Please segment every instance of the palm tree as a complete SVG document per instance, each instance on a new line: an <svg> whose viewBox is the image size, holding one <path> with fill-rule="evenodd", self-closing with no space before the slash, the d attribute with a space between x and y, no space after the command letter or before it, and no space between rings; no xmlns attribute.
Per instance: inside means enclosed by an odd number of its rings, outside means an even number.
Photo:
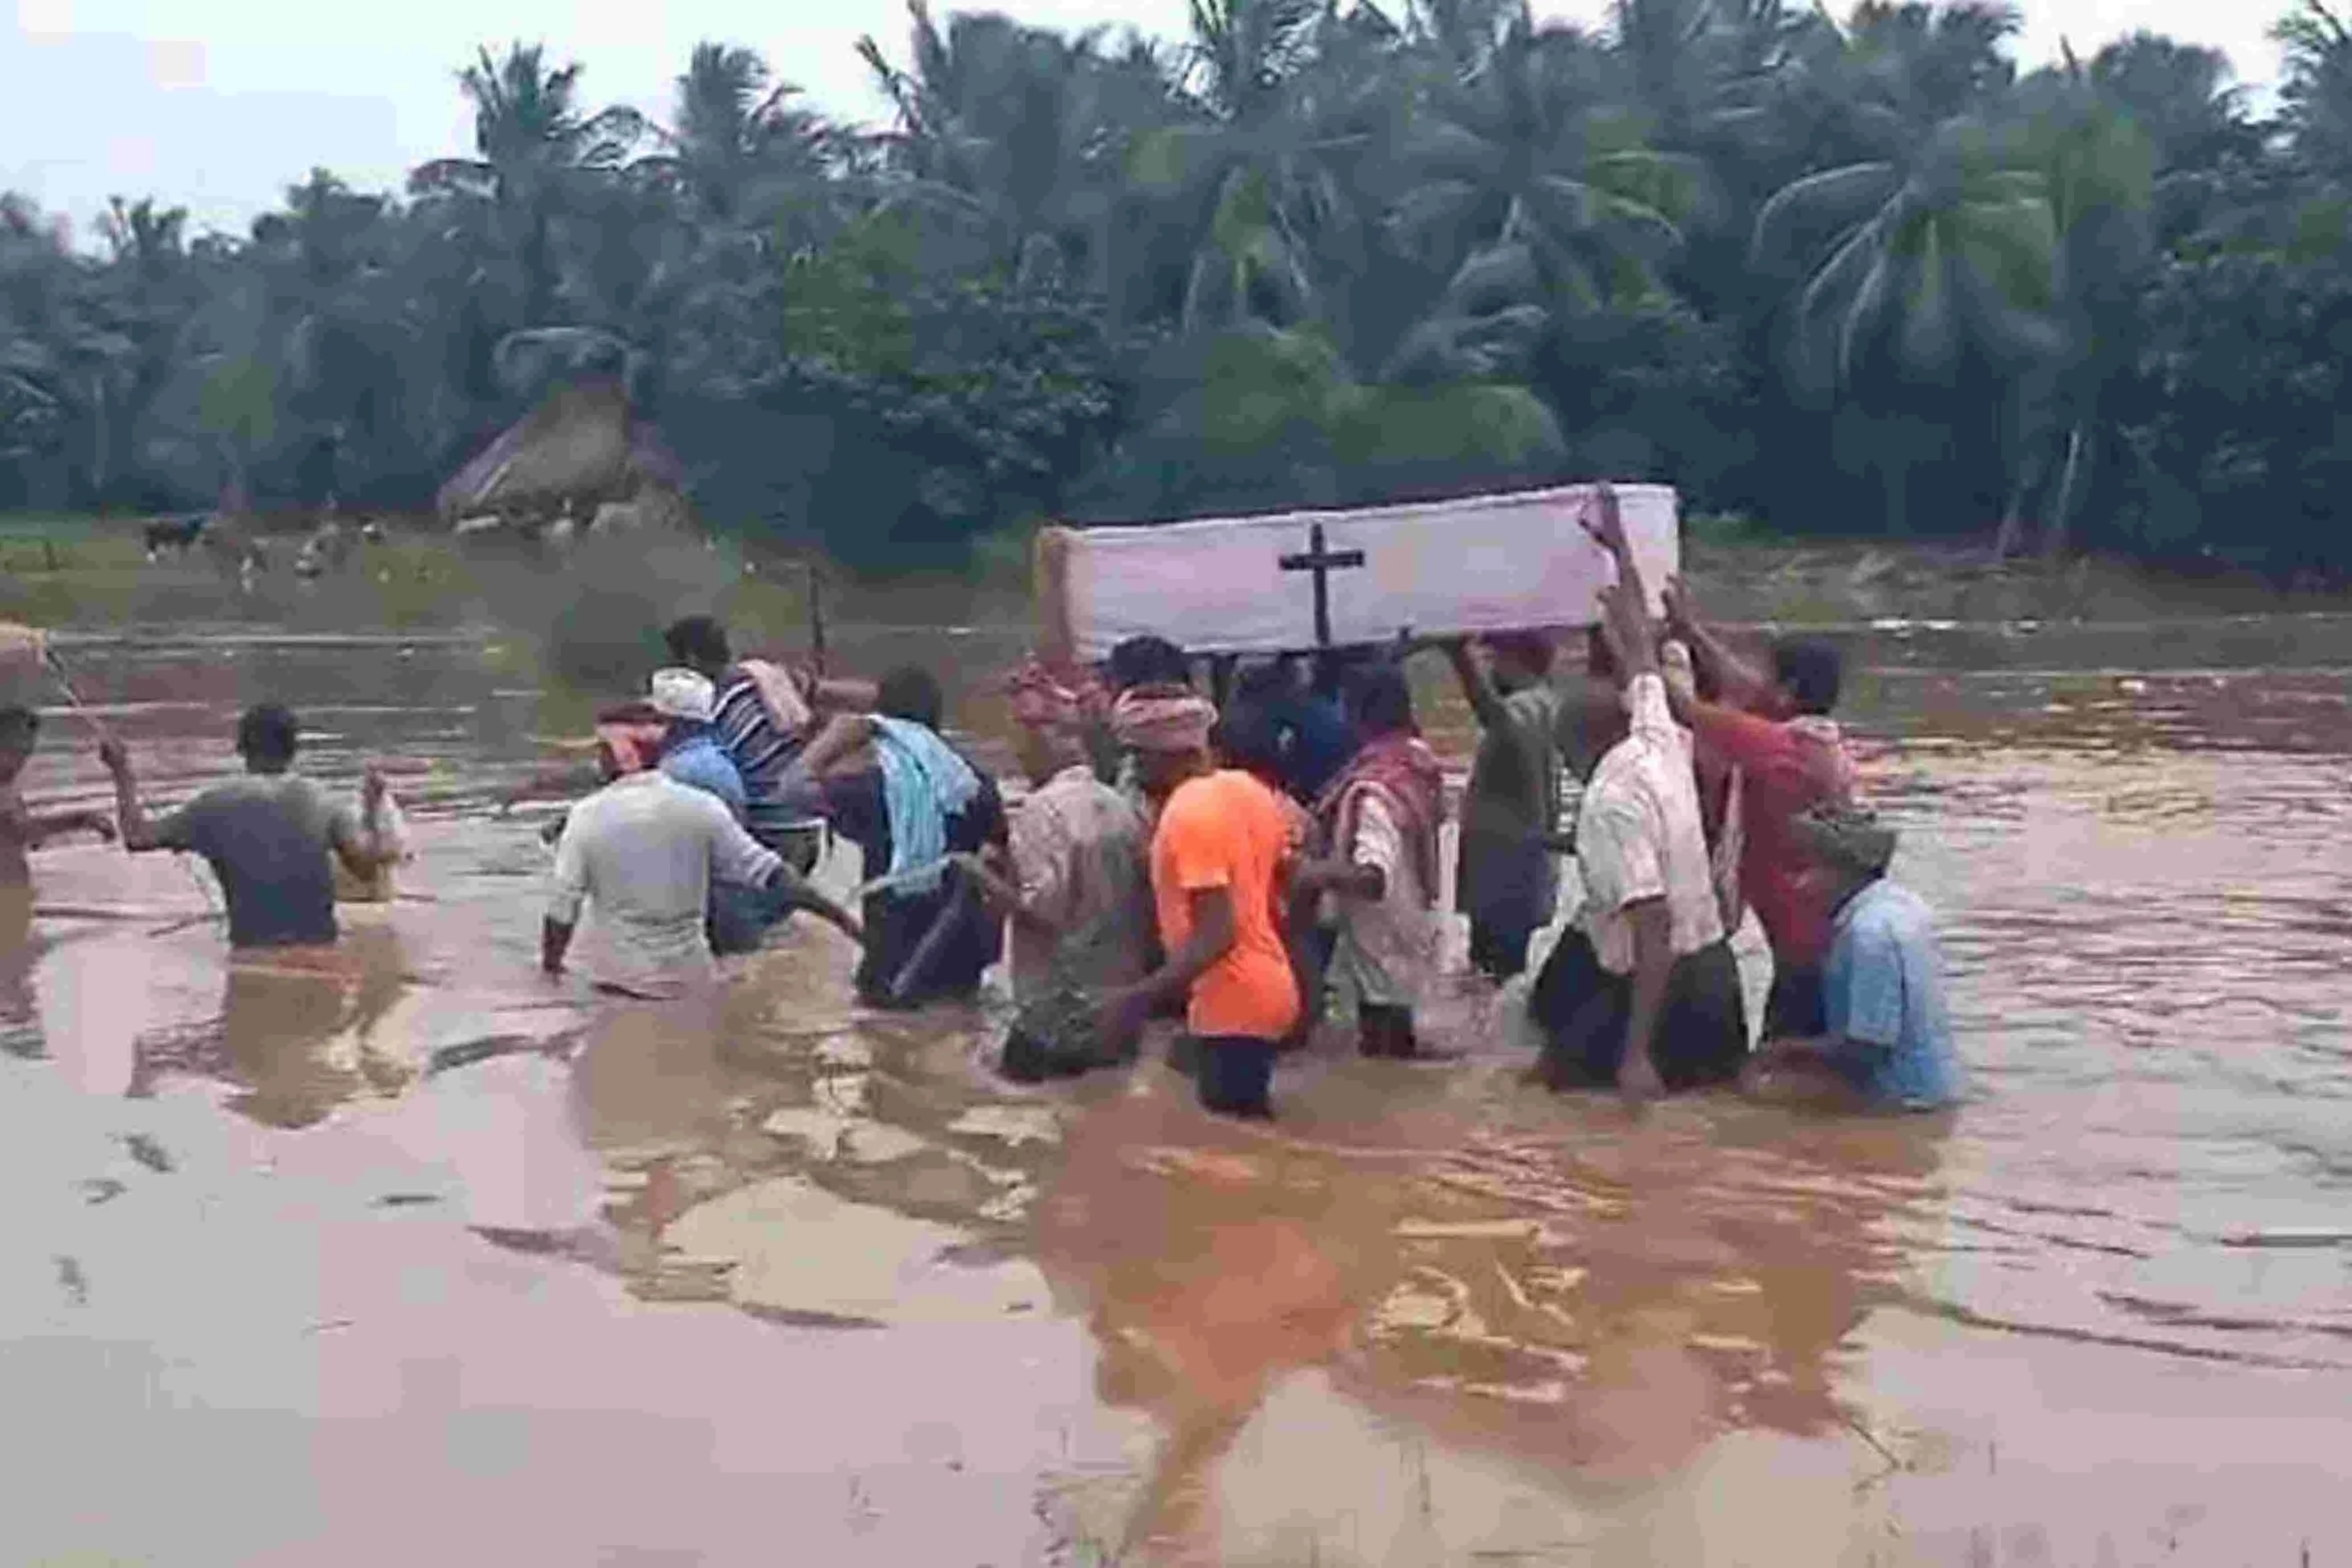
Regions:
<svg viewBox="0 0 2352 1568"><path fill-rule="evenodd" d="M1452 367L1492 374L1526 350L1552 313L1587 311L1654 291L1657 268L1682 241L1677 221L1692 193L1692 162L1645 146L1632 118L1612 106L1608 59L1583 34L1563 26L1537 27L1524 14L1475 73L1437 90L1408 137L1405 158L1414 183L1389 220L1398 242L1446 276L1437 311L1400 346L1391 374Z"/></svg>
<svg viewBox="0 0 2352 1568"><path fill-rule="evenodd" d="M56 505L84 498L76 491L101 489L111 479L109 403L127 376L134 345L95 309L96 273L70 254L58 229L47 225L33 204L16 193L0 194L0 461L15 468L20 500Z"/></svg>
<svg viewBox="0 0 2352 1568"><path fill-rule="evenodd" d="M2221 52L2142 31L2105 46L2091 61L2087 77L2101 100L2125 117L2149 143L2156 173L2156 243L2168 251L2196 235L2231 223L2231 170L2262 155L2262 133L2245 115L2244 89L2231 85L2230 63Z"/></svg>
<svg viewBox="0 0 2352 1568"><path fill-rule="evenodd" d="M1467 75L1478 68L1507 36L1513 25L1527 15L1526 0L1407 0L1403 22L1405 36L1418 48L1429 53L1456 75Z"/></svg>
<svg viewBox="0 0 2352 1568"><path fill-rule="evenodd" d="M553 238L555 227L593 181L617 174L644 133L643 117L623 107L583 115L575 104L580 67L547 69L541 47L517 43L498 61L484 48L458 78L475 110L476 158L437 160L411 174L411 191L420 195L453 195L484 203L491 214L493 233L514 269L520 326L549 321L562 279Z"/></svg>
<svg viewBox="0 0 2352 1568"><path fill-rule="evenodd" d="M1391 77L1370 67L1389 31L1380 18L1361 12L1342 19L1330 0L1192 0L1192 39L1175 81L1176 122L1146 131L1135 139L1129 161L1134 208L1121 216L1120 239L1133 247L1118 269L1146 292L1148 312L1168 311L1186 331L1219 331L1254 320L1286 324L1346 312L1324 310L1326 293L1363 262L1367 226L1352 174L1393 116Z"/></svg>
<svg viewBox="0 0 2352 1568"><path fill-rule="evenodd" d="M800 89L773 79L765 63L755 51L706 41L696 47L687 73L677 79L676 128L649 127L666 151L637 160L631 169L680 195L707 223L762 225L828 176L835 132L820 116L792 104Z"/></svg>
<svg viewBox="0 0 2352 1568"><path fill-rule="evenodd" d="M1944 381L1970 355L2015 374L2058 353L2062 339L2048 316L2058 242L2044 175L2000 129L1997 95L2011 77L1998 47L2017 24L2013 11L1966 4L1936 12L1922 5L1885 5L1871 1L1854 14L1847 63L1858 91L1850 118L1875 154L1804 175L1778 191L1757 215L1749 254L1757 266L1784 270L1794 258L1799 287L1788 306L1792 370L1801 381L1850 389L1871 354L1906 380ZM1889 521L1899 533L1906 525L1907 465L1891 454L1879 462Z"/></svg>
<svg viewBox="0 0 2352 1568"><path fill-rule="evenodd" d="M894 205L915 203L976 243L971 264L1034 283L1086 281L1098 291L1110 291L1110 235L1131 137L1171 118L1168 71L1155 46L1133 33L1114 51L1098 27L1070 37L992 15L953 15L942 33L924 0L910 0L909 66L894 67L870 37L858 46L873 79L896 106L896 124L884 141L899 182L887 198Z"/></svg>
<svg viewBox="0 0 2352 1568"><path fill-rule="evenodd" d="M2292 134L2296 151L2331 182L2352 178L2352 27L2323 0L2304 0L2301 8L2277 23L2272 36L2283 46L2284 58L2279 90L2283 121Z"/></svg>
<svg viewBox="0 0 2352 1568"><path fill-rule="evenodd" d="M2029 449L2063 430L2063 450L2055 491L2043 518L2043 552L2063 552L2069 536L2069 521L2103 424L2106 395L2137 358L2138 306L2154 262L2155 143L2137 118L2103 90L2095 69L2085 69L2068 48L2060 69L2041 73L2025 84L2021 139L2025 157L2040 174L2057 238L2052 293L2063 340L2031 376L2045 381L2048 397L2032 396L2023 405L2047 415L2019 433L2029 452L2020 467L1995 548L2003 556L2019 542L2022 500L2043 466Z"/></svg>
<svg viewBox="0 0 2352 1568"><path fill-rule="evenodd" d="M2087 79L2102 98L2125 115L2151 143L2159 169L2204 166L2221 152L2244 142L2243 89L2231 84L2231 68L2226 56L2213 48L2183 44L2166 37L2141 30L2103 47L2090 62Z"/></svg>

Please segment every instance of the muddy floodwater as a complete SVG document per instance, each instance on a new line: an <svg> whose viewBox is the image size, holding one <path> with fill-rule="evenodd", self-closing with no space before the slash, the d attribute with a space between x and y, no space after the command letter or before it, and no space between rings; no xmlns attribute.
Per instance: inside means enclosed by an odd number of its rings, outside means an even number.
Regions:
<svg viewBox="0 0 2352 1568"><path fill-rule="evenodd" d="M312 773L349 789L363 755L389 758L418 850L393 905L350 908L333 956L228 963L207 880L174 859L82 844L39 855L37 905L0 913L0 1560L176 1563L1041 1563L2304 1564L2352 1557L2352 616L2058 627L1889 623L1854 629L1851 711L1871 790L1906 834L1895 870L1938 911L1970 1099L1948 1119L1842 1121L1703 1097L1647 1112L1532 1090L1500 1003L1454 980L1433 1029L1471 1047L1462 1065L1369 1063L1330 1046L1282 1068L1271 1127L1214 1124L1157 1060L1071 1088L1016 1091L989 1078L990 1010L877 1018L853 1003L845 943L796 926L709 1002L625 1008L536 974L544 808L495 809L569 719L471 639L295 641L228 627L60 642L83 695L131 740L155 802L226 773L236 708L268 695L304 715ZM936 635L840 629L839 660L929 657L963 689L958 721L1000 761L1003 712L979 688L1020 648L1016 631ZM103 798L86 726L57 700L26 793L58 802ZM1426 727L1458 763L1470 734L1431 669Z"/></svg>

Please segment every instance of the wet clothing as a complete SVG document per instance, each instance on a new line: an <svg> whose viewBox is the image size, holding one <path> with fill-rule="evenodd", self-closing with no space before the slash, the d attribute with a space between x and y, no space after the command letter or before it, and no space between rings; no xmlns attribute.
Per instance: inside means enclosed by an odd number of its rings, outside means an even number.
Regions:
<svg viewBox="0 0 2352 1568"><path fill-rule="evenodd" d="M726 955L757 951L770 928L784 920L793 907L782 889L757 887L713 878L706 916L706 933L716 954ZM747 815L748 800L740 772L709 725L677 726L661 757L659 770L674 781L712 795L727 806L740 822Z"/></svg>
<svg viewBox="0 0 2352 1568"><path fill-rule="evenodd" d="M1537 926L1517 921L1507 929L1474 918L1471 924L1468 955L1473 969L1496 980L1507 980L1525 972Z"/></svg>
<svg viewBox="0 0 2352 1568"><path fill-rule="evenodd" d="M1364 1057L1412 1059L1423 1055L1415 1034L1413 1016L1411 1009L1364 1003L1360 1007L1360 1050Z"/></svg>
<svg viewBox="0 0 2352 1568"><path fill-rule="evenodd" d="M1262 1118L1271 1114L1269 1093L1276 1047L1274 1041L1255 1035L1192 1037L1190 1053L1199 1100L1203 1108L1221 1114Z"/></svg>
<svg viewBox="0 0 2352 1568"><path fill-rule="evenodd" d="M1906 889L1881 877L1857 892L1835 913L1832 945L1823 974L1824 1032L1842 1043L1831 1058L1853 1087L1875 1103L1891 1108L1929 1109L1949 1103L1958 1093L1958 1078L1945 991L1942 959L1928 910Z"/></svg>
<svg viewBox="0 0 2352 1568"><path fill-rule="evenodd" d="M317 784L294 774L249 774L207 789L156 824L156 842L162 847L195 853L205 858L226 897L231 947L243 948L330 943L337 939L333 860L338 844L356 844L362 836L358 813L347 803L333 802Z"/></svg>
<svg viewBox="0 0 2352 1568"><path fill-rule="evenodd" d="M1776 967L1766 1002L1764 1031L1768 1037L1816 1037L1827 1032L1822 969L1816 967L1795 969Z"/></svg>
<svg viewBox="0 0 2352 1568"><path fill-rule="evenodd" d="M660 771L678 784L701 790L720 800L740 821L745 816L749 803L740 773L708 726L687 726L684 733L672 738L660 759Z"/></svg>
<svg viewBox="0 0 2352 1568"><path fill-rule="evenodd" d="M1142 817L1122 795L1096 778L1089 765L1069 766L1020 802L1012 811L1009 837L1013 879L1027 908L1057 925L1058 936L1012 920L1009 939L1010 980L1018 1014L1006 1050L1008 1068L1019 1055L1028 1070L1013 1076L1041 1077L1097 1065L1097 1049L1087 996L1138 982L1150 970L1152 914L1148 868L1148 836Z"/></svg>
<svg viewBox="0 0 2352 1568"><path fill-rule="evenodd" d="M1293 812L1273 788L1247 772L1227 769L1188 779L1169 796L1154 833L1150 859L1151 882L1162 946L1171 955L1181 951L1192 934L1191 895L1212 889L1226 889L1232 902L1235 936L1225 953L1193 983L1186 1015L1191 1033L1206 1040L1234 1035L1271 1043L1285 1038L1300 1017L1301 1000L1284 934L1286 868L1299 845Z"/></svg>
<svg viewBox="0 0 2352 1568"><path fill-rule="evenodd" d="M1329 965L1331 979L1355 995L1360 1006L1392 1007L1409 1014L1421 1005L1427 984L1436 970L1441 932L1433 896L1389 802L1370 794L1359 808L1349 843L1340 849L1351 867L1379 868L1384 879L1383 897L1372 901L1333 896L1339 918Z"/></svg>
<svg viewBox="0 0 2352 1568"><path fill-rule="evenodd" d="M1628 906L1663 897L1668 908L1674 954L1680 959L1725 939L1697 796L1690 736L1671 717L1663 683L1654 674L1637 677L1627 689L1630 731L1600 762L1583 795L1574 842L1585 898L1579 921L1606 970L1621 975L1633 971L1634 952Z"/></svg>
<svg viewBox="0 0 2352 1568"><path fill-rule="evenodd" d="M744 824L755 838L771 848L801 850L793 868L803 871L814 859L814 844L822 822L783 798L784 773L809 737L809 727L780 728L757 679L741 664L729 669L717 683L719 693L713 719L713 733L738 770L745 795Z"/></svg>
<svg viewBox="0 0 2352 1568"><path fill-rule="evenodd" d="M1396 1008L1411 1014L1436 967L1441 933L1437 914L1438 832L1443 812L1443 773L1434 754L1415 736L1383 736L1362 750L1329 789L1318 809L1334 855L1353 868L1379 869L1383 879L1382 897L1372 900L1331 894L1327 901L1339 929L1328 965L1331 978L1354 994L1360 1006Z"/></svg>
<svg viewBox="0 0 2352 1568"><path fill-rule="evenodd" d="M1632 1007L1632 978L1605 969L1583 931L1564 931L1530 993L1529 1016L1544 1032L1538 1070L1552 1088L1603 1088L1615 1085L1625 1050ZM1730 1080L1738 1076L1748 1052L1745 1003L1737 963L1727 942L1719 940L1675 962L1651 1045L1652 1060L1666 1088L1676 1091Z"/></svg>
<svg viewBox="0 0 2352 1568"><path fill-rule="evenodd" d="M1557 868L1545 839L1556 824L1561 766L1559 740L1564 703L1550 685L1540 683L1499 695L1507 721L1484 729L1463 801L1455 905L1471 919L1473 963L1495 978L1507 978L1524 969L1528 938L1550 921L1557 903Z"/></svg>
<svg viewBox="0 0 2352 1568"><path fill-rule="evenodd" d="M1799 971L1820 966L1829 945L1832 919L1816 879L1809 876L1813 857L1792 835L1793 819L1822 803L1852 804L1855 790L1855 771L1838 726L1827 718L1807 716L1780 721L1717 704L1697 702L1691 706L1694 732L1708 754L1741 773L1745 842L1740 859L1740 891L1765 930L1778 970Z"/></svg>
<svg viewBox="0 0 2352 1568"><path fill-rule="evenodd" d="M894 877L935 867L946 853L947 819L964 811L979 795L979 773L927 726L904 720L877 716L874 720L873 751L887 818L892 848L887 871ZM921 876L908 885L919 891L929 891L937 886L936 876Z"/></svg>
<svg viewBox="0 0 2352 1568"><path fill-rule="evenodd" d="M1555 1086L1613 1082L1625 1049L1636 955L1630 909L1639 903L1663 900L1668 917L1674 963L1650 1047L1652 1060L1669 1089L1686 1088L1735 1076L1748 1051L1745 1005L1736 964L1725 937L1698 803L1690 738L1671 718L1663 680L1649 673L1633 679L1626 691L1630 731L1596 766L1580 809L1575 847L1586 896L1574 930L1563 935L1530 994L1529 1014L1545 1033L1540 1069Z"/></svg>
<svg viewBox="0 0 2352 1568"><path fill-rule="evenodd" d="M624 775L573 808L556 847L547 918L564 926L578 925L583 905L593 906L588 968L598 984L642 996L668 996L711 973L712 952L705 930L712 879L748 885L763 884L779 874L782 865L777 854L756 842L717 799L654 770Z"/></svg>
<svg viewBox="0 0 2352 1568"><path fill-rule="evenodd" d="M1077 1076L1092 1069L1133 1061L1139 1053L1139 1040L1131 1038L1106 1054L1090 1037L1097 1016L1089 1001L1077 992L1061 994L1045 1005L1025 1011L1009 1028L999 1057L998 1070L1011 1081L1032 1084Z"/></svg>
<svg viewBox="0 0 2352 1568"><path fill-rule="evenodd" d="M760 887L713 879L706 915L706 932L715 955L727 956L757 952L763 946L769 931L784 921L797 907L789 892L780 885Z"/></svg>
<svg viewBox="0 0 2352 1568"><path fill-rule="evenodd" d="M1003 950L1003 922L961 875L944 875L929 889L899 888L868 894L860 909L866 941L855 978L858 997L872 1006L914 1005L929 999L969 998L977 992L983 973ZM789 770L782 796L790 807L806 813L813 807L859 848L866 879L877 878L894 864L893 822L879 766L868 766L814 783L797 767ZM1005 837L1005 815L996 786L985 772L963 759L976 779L976 791L962 809L944 815L942 849L948 853L974 853ZM949 922L940 942L904 998L892 999L888 990L931 930L943 918Z"/></svg>

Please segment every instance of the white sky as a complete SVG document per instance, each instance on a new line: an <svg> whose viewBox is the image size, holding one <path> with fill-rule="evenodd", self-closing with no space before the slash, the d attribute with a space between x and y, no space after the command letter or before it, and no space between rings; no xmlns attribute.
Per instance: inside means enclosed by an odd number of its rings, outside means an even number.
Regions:
<svg viewBox="0 0 2352 1568"><path fill-rule="evenodd" d="M362 188L397 188L413 164L470 150L471 121L454 78L480 44L499 53L510 39L547 42L551 59L580 62L583 100L593 107L625 100L667 121L674 82L698 40L751 46L823 110L856 119L877 119L881 109L852 46L872 32L893 59L903 59L908 21L903 0L407 0L356 5L340 0L3 0L16 12L0 40L0 185L70 216L85 243L110 195L152 195L190 209L193 227L239 231L319 163ZM2263 32L2289 0L2031 0L2020 60L2030 67L2055 56L2062 34L2084 55L2134 26L2223 48L2245 81L2266 84L2277 71L2277 52ZM1175 37L1184 29L1185 0L1003 0L993 7L1029 22L1069 27L1105 23ZM1539 14L1593 22L1605 16L1608 0L1536 0ZM957 5L934 0L941 19Z"/></svg>

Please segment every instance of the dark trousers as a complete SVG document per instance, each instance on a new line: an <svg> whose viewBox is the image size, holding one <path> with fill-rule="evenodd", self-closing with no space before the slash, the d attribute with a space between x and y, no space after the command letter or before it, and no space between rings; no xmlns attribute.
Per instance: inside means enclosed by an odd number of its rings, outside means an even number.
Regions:
<svg viewBox="0 0 2352 1568"><path fill-rule="evenodd" d="M1776 959L1775 973L1765 1009L1765 1038L1813 1038L1827 1033L1822 972L1817 967L1781 967Z"/></svg>
<svg viewBox="0 0 2352 1568"><path fill-rule="evenodd" d="M1039 1033L1016 1023L1007 1033L999 1063L999 1071L1011 1081L1031 1083L1080 1076L1093 1069L1133 1060L1137 1053L1136 1042L1129 1041L1122 1050L1106 1053L1090 1037L1082 1037L1065 1032L1055 1034Z"/></svg>
<svg viewBox="0 0 2352 1568"><path fill-rule="evenodd" d="M1528 950L1536 927L1517 921L1498 922L1474 915L1470 924L1469 957L1474 969L1500 983L1522 973L1527 967Z"/></svg>
<svg viewBox="0 0 2352 1568"><path fill-rule="evenodd" d="M757 951L763 943L768 931L788 920L797 907L781 889L713 881L706 910L706 932L715 953L723 956ZM824 829L819 826L754 837L779 855L793 873L805 879L821 857Z"/></svg>
<svg viewBox="0 0 2352 1568"><path fill-rule="evenodd" d="M1565 931L1537 981L1529 1000L1530 1016L1545 1034L1538 1071L1554 1088L1613 1086L1625 1048L1633 991L1631 977L1606 973L1582 931ZM1675 961L1651 1047L1652 1058L1666 1088L1680 1090L1736 1078L1748 1055L1745 1004L1736 961L1724 941Z"/></svg>
<svg viewBox="0 0 2352 1568"><path fill-rule="evenodd" d="M1268 1094L1277 1047L1275 1041L1243 1036L1194 1037L1190 1045L1200 1101L1203 1108L1216 1113L1260 1119L1272 1115Z"/></svg>
<svg viewBox="0 0 2352 1568"><path fill-rule="evenodd" d="M715 954L723 956L757 951L762 945L768 930L787 919L794 908L783 894L771 888L755 888L735 883L714 883L710 889L706 916L706 931Z"/></svg>
<svg viewBox="0 0 2352 1568"><path fill-rule="evenodd" d="M1412 1058L1419 1052L1412 1010L1408 1007L1370 1004L1360 1004L1360 1054L1371 1058Z"/></svg>
<svg viewBox="0 0 2352 1568"><path fill-rule="evenodd" d="M950 875L937 890L921 894L897 892L869 896L861 908L866 943L854 978L857 995L867 1005L905 1009L937 1000L968 1000L978 992L982 973L1002 949L1002 919L991 914L961 876ZM894 994L892 987L941 921L946 927L919 973L912 974L905 995Z"/></svg>

